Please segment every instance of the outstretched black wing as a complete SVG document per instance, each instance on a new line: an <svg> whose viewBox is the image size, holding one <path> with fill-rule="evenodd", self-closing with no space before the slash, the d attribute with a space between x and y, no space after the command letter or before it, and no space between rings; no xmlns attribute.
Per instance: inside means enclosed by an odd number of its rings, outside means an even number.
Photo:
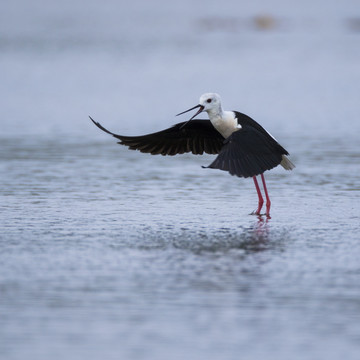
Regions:
<svg viewBox="0 0 360 360"><path fill-rule="evenodd" d="M124 136L112 133L90 117L92 121L98 128L120 140L119 144L127 146L133 150L138 150L145 153L167 155L171 155L182 154L188 152L195 154L203 154L204 152L210 154L218 154L223 146L224 139L220 133L215 129L209 120L193 120L183 127L185 122L179 123L170 128L154 133L141 136Z"/></svg>
<svg viewBox="0 0 360 360"><path fill-rule="evenodd" d="M232 175L243 177L250 177L261 174L265 171L273 168L280 164L283 154L287 154L286 150L279 145L272 137L261 131L253 127L245 127L235 132L227 138L221 151L214 161L207 167L227 171Z"/></svg>

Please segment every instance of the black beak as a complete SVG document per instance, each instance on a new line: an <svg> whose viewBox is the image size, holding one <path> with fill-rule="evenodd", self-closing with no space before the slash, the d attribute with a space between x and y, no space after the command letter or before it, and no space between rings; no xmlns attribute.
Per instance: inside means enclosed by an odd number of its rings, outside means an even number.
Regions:
<svg viewBox="0 0 360 360"><path fill-rule="evenodd" d="M199 104L200 105L197 105L191 108L176 115L177 116L181 115L182 114L186 113L197 108L199 108L199 109L188 121L184 123L181 127L182 128L187 124L199 114L204 110L204 106L203 106Z"/></svg>

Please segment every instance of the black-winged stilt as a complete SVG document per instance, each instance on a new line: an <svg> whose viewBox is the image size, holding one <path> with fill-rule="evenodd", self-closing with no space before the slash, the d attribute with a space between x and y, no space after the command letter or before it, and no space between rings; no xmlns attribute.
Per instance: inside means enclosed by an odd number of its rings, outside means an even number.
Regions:
<svg viewBox="0 0 360 360"><path fill-rule="evenodd" d="M179 123L165 130L141 136L124 136L112 133L90 117L92 121L98 128L120 140L119 144L125 145L130 149L152 154L171 155L182 154L188 152L195 154L218 154L214 161L205 168L221 169L239 177L252 177L258 194L258 208L252 214L260 215L264 201L261 192L256 176L260 174L266 199L266 216L270 218L270 208L271 204L263 172L273 168L280 164L287 170L292 170L295 166L288 158L289 153L260 125L247 115L236 111L226 111L222 109L220 96L214 92L201 95L199 104L177 115L183 114L194 109L199 109L188 121ZM193 119L199 114L204 111L208 112L209 120Z"/></svg>

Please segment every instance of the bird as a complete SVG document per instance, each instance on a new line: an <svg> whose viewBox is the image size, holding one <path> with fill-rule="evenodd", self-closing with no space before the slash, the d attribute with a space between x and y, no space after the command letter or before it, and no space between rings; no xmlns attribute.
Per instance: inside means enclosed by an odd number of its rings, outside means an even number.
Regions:
<svg viewBox="0 0 360 360"><path fill-rule="evenodd" d="M258 123L247 115L238 111L223 111L220 95L216 93L206 93L201 96L197 105L176 115L178 116L197 109L196 113L187 121L178 123L164 130L140 136L125 136L113 133L89 116L90 120L100 129L119 140L119 144L127 146L130 150L138 150L144 153L167 155L172 156L178 154L191 153L196 155L205 153L218 155L211 164L202 168L218 169L226 171L235 176L247 178L252 177L258 197L257 209L250 214L270 217L271 203L264 176L264 172L280 165L286 170L293 170L296 166L290 161L288 151L278 143L276 139ZM261 214L264 201L257 178L260 174L266 199L266 214ZM209 119L195 119L201 112L207 112Z"/></svg>

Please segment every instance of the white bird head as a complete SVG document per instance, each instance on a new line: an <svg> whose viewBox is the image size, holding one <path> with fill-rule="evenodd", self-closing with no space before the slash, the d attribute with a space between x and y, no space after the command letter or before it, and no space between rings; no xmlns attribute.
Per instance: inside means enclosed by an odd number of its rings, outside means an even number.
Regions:
<svg viewBox="0 0 360 360"><path fill-rule="evenodd" d="M211 111L209 112L216 110L214 111L220 110L221 106L221 100L220 96L216 93L206 93L202 95L201 96L199 100L199 104L203 107L203 111Z"/></svg>
<svg viewBox="0 0 360 360"><path fill-rule="evenodd" d="M204 111L211 113L211 112L220 113L222 112L221 101L221 100L220 96L216 93L206 93L202 95L201 96L199 100L199 104L187 110L176 115L177 116L198 108L200 109L181 127L184 127L187 123L193 119L199 114Z"/></svg>

